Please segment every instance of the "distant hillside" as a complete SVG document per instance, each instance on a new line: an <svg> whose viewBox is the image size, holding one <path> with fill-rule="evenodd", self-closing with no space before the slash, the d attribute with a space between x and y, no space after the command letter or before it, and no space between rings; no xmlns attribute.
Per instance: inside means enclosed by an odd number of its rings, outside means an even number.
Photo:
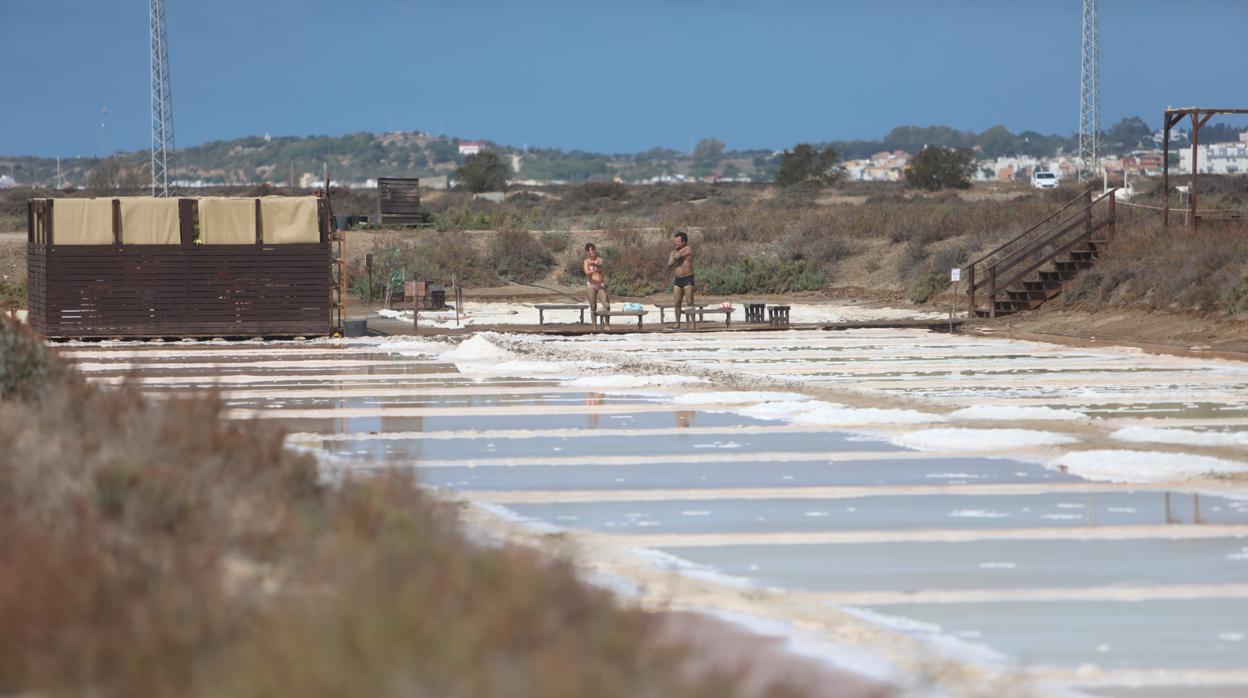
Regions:
<svg viewBox="0 0 1248 698"><path fill-rule="evenodd" d="M458 150L462 139L414 132L360 133L334 137L254 137L212 142L179 150L174 161L177 178L215 184L297 183L307 174L319 179L324 163L329 163L335 180L358 183L384 176L434 176L450 174L464 161ZM533 149L526 151L499 144L489 145L519 166L518 179L575 182L616 178L637 183L663 177L708 176L769 182L778 163L773 150L730 151L714 138L701 140L692 153L660 148L629 154L612 155L573 150ZM862 158L877 152L899 150L916 153L926 145L975 149L980 157L992 158L1004 155L1050 156L1077 149L1074 137L1042 134L1028 130L1016 135L1001 125L977 134L944 126L901 126L877 140L834 141L821 144L834 147L842 159ZM54 158L0 156L0 173L12 176L19 184L51 187L57 184L57 164ZM1104 151L1111 155L1144 146L1151 147L1152 130L1142 119L1132 118L1119 122L1104 133ZM66 186L85 186L87 174L101 163L102 158L74 158L61 160L61 182ZM116 154L122 169L147 172L147 151ZM1238 130L1221 124L1211 124L1202 131L1202 141L1234 140Z"/></svg>

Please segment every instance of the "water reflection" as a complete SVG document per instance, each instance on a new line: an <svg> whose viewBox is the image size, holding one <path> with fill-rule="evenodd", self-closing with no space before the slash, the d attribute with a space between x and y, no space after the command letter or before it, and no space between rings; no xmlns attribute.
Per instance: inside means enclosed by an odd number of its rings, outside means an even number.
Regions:
<svg viewBox="0 0 1248 698"><path fill-rule="evenodd" d="M585 401L585 405L591 407L597 407L603 405L605 401L605 394L598 392L590 392ZM591 429L598 428L601 415L597 412L591 412L587 414L587 427Z"/></svg>

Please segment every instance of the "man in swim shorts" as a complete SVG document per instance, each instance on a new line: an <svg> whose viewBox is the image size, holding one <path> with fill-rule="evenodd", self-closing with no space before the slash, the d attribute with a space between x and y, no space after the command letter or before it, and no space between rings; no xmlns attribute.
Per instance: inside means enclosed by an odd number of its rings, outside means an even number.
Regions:
<svg viewBox="0 0 1248 698"><path fill-rule="evenodd" d="M610 312L609 297L605 287L604 260L599 255L593 242L585 244L585 257L583 263L583 271L587 279L587 293L591 314L591 320L596 327L598 323L596 312L600 302L604 311ZM604 328L609 325L609 318L604 318L602 323Z"/></svg>
<svg viewBox="0 0 1248 698"><path fill-rule="evenodd" d="M674 274L673 298L676 321L676 327L680 327L683 306L694 307L694 285L693 254L692 248L688 244L688 235L682 231L678 231L673 236L674 249L669 256L667 266Z"/></svg>

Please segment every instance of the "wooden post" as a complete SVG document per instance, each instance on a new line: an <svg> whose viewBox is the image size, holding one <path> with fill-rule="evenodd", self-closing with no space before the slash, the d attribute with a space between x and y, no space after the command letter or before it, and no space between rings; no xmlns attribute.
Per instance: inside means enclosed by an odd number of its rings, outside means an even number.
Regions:
<svg viewBox="0 0 1248 698"><path fill-rule="evenodd" d="M195 200L189 199L178 199L179 229L180 244L184 247L191 246L194 244L195 233L194 229L195 209Z"/></svg>
<svg viewBox="0 0 1248 698"><path fill-rule="evenodd" d="M1191 214L1190 223L1191 230L1194 234L1198 228L1197 213L1197 185L1198 173L1197 152L1199 137L1199 129L1201 124L1197 112L1191 112L1192 127L1191 142L1191 188L1189 194L1189 205Z"/></svg>
<svg viewBox="0 0 1248 698"><path fill-rule="evenodd" d="M971 319L975 312L975 282L975 267L973 264L968 270L968 294L969 298L968 319Z"/></svg>
<svg viewBox="0 0 1248 698"><path fill-rule="evenodd" d="M995 305L997 290L996 268L995 265L988 269L989 277L989 300L990 304L989 311L990 318L996 318L996 305Z"/></svg>
<svg viewBox="0 0 1248 698"><path fill-rule="evenodd" d="M261 202L258 198L254 200L255 218L255 244L259 245L263 244L262 226L261 207Z"/></svg>
<svg viewBox="0 0 1248 698"><path fill-rule="evenodd" d="M1085 233L1090 234L1093 225L1092 216L1092 198L1091 189L1084 192L1084 202L1085 206L1084 211L1084 227Z"/></svg>
<svg viewBox="0 0 1248 698"><path fill-rule="evenodd" d="M1169 221L1169 212L1170 190L1168 183L1169 179L1169 171L1168 160L1171 128L1172 124L1170 114L1167 112L1164 117L1163 156L1163 229L1168 229Z"/></svg>
<svg viewBox="0 0 1248 698"><path fill-rule="evenodd" d="M1109 221L1108 225L1110 238L1114 237L1116 232L1116 190L1111 190L1108 202L1109 212Z"/></svg>
<svg viewBox="0 0 1248 698"><path fill-rule="evenodd" d="M118 199L112 199L111 202L113 245L122 245L121 215L120 212L120 203Z"/></svg>

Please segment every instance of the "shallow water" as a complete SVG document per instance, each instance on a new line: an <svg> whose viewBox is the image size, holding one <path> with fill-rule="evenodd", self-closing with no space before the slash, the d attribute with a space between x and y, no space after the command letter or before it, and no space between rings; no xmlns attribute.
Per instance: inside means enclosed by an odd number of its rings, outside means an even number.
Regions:
<svg viewBox="0 0 1248 698"><path fill-rule="evenodd" d="M1106 668L1151 668L1161 666L1179 669L1237 669L1248 666L1248 599L1196 599L1123 602L1091 601L1047 601L935 604L919 606L872 606L868 610L890 616L902 616L939 626L942 631L963 640L999 648L1024 663L1073 667L1090 662Z"/></svg>
<svg viewBox="0 0 1248 698"><path fill-rule="evenodd" d="M908 530L935 528L989 530L999 528L1040 527L1089 528L1103 526L1210 524L1248 524L1248 502L1205 496L1156 491L1071 493L998 496L983 495L875 496L821 500L815 499L721 500L710 502L694 499L651 502L591 502L560 504L511 504L506 506L519 515L540 522L614 533L692 533Z"/></svg>
<svg viewBox="0 0 1248 698"><path fill-rule="evenodd" d="M155 397L215 386L238 418L262 417L295 433L294 440L361 469L410 468L431 486L461 491L535 524L592 532L629 548L638 540L695 565L691 570L745 583L821 594L827 602L927 624L935 646L948 639L985 645L1021 666L1058 666L1057 684L1081 686L1078 666L1183 670L1183 675L1103 676L1089 694L1146 697L1141 680L1163 695L1211 695L1248 688L1248 676L1215 673L1248 667L1240 619L1248 616L1248 536L1248 503L1214 493L1090 483L1050 465L1096 436L1135 425L1234 435L1248 428L1248 367L1233 363L894 330L634 335L532 339L536 354L510 355L479 335L451 361L437 358L450 342L359 340L259 343L109 343L62 347L100 383L136 380ZM763 395L717 405L674 403L689 390L726 390L720 378L762 380L767 391L829 390L871 400L905 398L905 410L937 416L974 405L981 416L935 424L963 441L927 443L920 453L895 444L920 426L888 423L897 413L829 409L822 424L741 415ZM1021 435L1037 431L1072 434L1074 445L1021 448L1004 442L979 455L966 456L992 434L994 409ZM701 383L667 381L653 371L699 372ZM1041 420L1039 412L1007 413L1016 407L1046 407L1068 418ZM643 376L612 368L641 358L648 363ZM1152 450L1154 443L1120 442L1123 450ZM1187 445L1164 445L1177 463ZM1132 460L1113 458L1128 479ZM958 542L932 541L944 531Z"/></svg>
<svg viewBox="0 0 1248 698"><path fill-rule="evenodd" d="M743 578L762 586L791 588L817 592L852 592L879 591L900 592L1048 588L1077 588L1120 584L1151 585L1242 583L1248 581L1248 561L1231 560L1248 545L1243 537L1187 540L1148 539L1144 540L984 540L965 542L903 542L799 545L767 544L669 548L662 551L727 575Z"/></svg>
<svg viewBox="0 0 1248 698"><path fill-rule="evenodd" d="M792 462L758 461L707 463L634 463L626 465L595 465L591 462L583 462L574 467L541 465L521 466L506 465L434 468L422 471L422 479L432 485L467 490L586 490L724 488L840 486L879 486L985 483L1074 482L1077 478L1030 464L982 458L931 458L896 460L884 459L875 460L852 459L826 462Z"/></svg>

